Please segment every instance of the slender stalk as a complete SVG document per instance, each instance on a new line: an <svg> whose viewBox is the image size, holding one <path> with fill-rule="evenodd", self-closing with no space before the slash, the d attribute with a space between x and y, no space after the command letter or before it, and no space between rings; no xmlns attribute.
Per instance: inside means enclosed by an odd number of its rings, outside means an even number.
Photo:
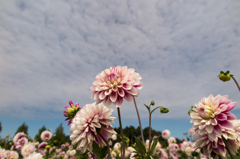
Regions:
<svg viewBox="0 0 240 159"><path fill-rule="evenodd" d="M138 118L140 128L142 139L143 145L144 143L144 138L141 124L140 117L137 106L135 99L134 95L133 97L132 95L134 102L135 106Z"/></svg>
<svg viewBox="0 0 240 159"><path fill-rule="evenodd" d="M108 150L108 159L111 159L110 150L110 149L109 145L107 141L102 135L100 132L98 132L99 136L103 139L107 146Z"/></svg>
<svg viewBox="0 0 240 159"><path fill-rule="evenodd" d="M121 120L120 112L120 108L118 106L117 108L119 120L119 124L122 138L122 143L121 150L122 148L121 155L121 159L124 159L125 153L125 144L123 132Z"/></svg>
<svg viewBox="0 0 240 159"><path fill-rule="evenodd" d="M233 155L231 154L229 149L228 148L226 143L226 139L222 136L222 138L224 142L224 144L227 146L225 146L227 150L230 155L231 159L234 159Z"/></svg>
<svg viewBox="0 0 240 159"><path fill-rule="evenodd" d="M240 92L240 87L238 83L234 77L232 75L232 78L235 82Z"/></svg>
<svg viewBox="0 0 240 159"><path fill-rule="evenodd" d="M47 149L46 155L46 159L50 158L49 157L49 149Z"/></svg>
<svg viewBox="0 0 240 159"><path fill-rule="evenodd" d="M150 152L151 138L151 112L149 115L149 147L148 152Z"/></svg>

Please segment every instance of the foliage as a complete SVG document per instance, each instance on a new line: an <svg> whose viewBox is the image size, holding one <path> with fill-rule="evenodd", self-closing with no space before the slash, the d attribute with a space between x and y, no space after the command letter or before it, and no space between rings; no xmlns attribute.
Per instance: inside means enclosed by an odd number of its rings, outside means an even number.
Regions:
<svg viewBox="0 0 240 159"><path fill-rule="evenodd" d="M17 130L15 134L15 135L20 132L23 132L28 135L28 127L25 123L25 121Z"/></svg>

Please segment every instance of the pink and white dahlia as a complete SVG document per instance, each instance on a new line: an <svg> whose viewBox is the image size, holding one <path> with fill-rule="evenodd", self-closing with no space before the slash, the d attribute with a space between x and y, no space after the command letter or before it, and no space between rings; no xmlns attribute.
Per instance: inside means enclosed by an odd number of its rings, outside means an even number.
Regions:
<svg viewBox="0 0 240 159"><path fill-rule="evenodd" d="M8 152L4 149L1 149L1 146L0 149L0 159L5 159L6 158L6 154Z"/></svg>
<svg viewBox="0 0 240 159"><path fill-rule="evenodd" d="M18 140L16 145L16 149L20 149L25 145L28 143L28 139L24 137Z"/></svg>
<svg viewBox="0 0 240 159"><path fill-rule="evenodd" d="M41 153L43 153L45 149L45 147L47 144L47 142L43 142L39 144L38 147L38 151Z"/></svg>
<svg viewBox="0 0 240 159"><path fill-rule="evenodd" d="M35 144L33 143L28 143L24 145L21 150L21 153L23 157L26 157L35 152Z"/></svg>
<svg viewBox="0 0 240 159"><path fill-rule="evenodd" d="M43 158L42 154L34 152L34 153L31 154L27 157L23 159L43 159Z"/></svg>
<svg viewBox="0 0 240 159"><path fill-rule="evenodd" d="M168 139L170 136L170 131L169 130L165 130L162 132L162 136L164 139Z"/></svg>
<svg viewBox="0 0 240 159"><path fill-rule="evenodd" d="M87 149L91 152L92 152L92 144L93 140L99 145L101 146L106 145L104 141L100 136L99 133L107 140L111 138L112 134L116 134L113 127L111 126L110 122L114 123L114 121L115 117L109 117L111 114L113 110L108 108L101 103L99 104L94 103L92 104L86 104L76 115L73 120L71 125L70 126L70 132L73 134L69 137L72 141L72 145L77 144L77 149L82 149L80 150L84 153Z"/></svg>
<svg viewBox="0 0 240 159"><path fill-rule="evenodd" d="M8 151L10 150L6 151L6 159L18 159L19 157L18 153L15 151Z"/></svg>
<svg viewBox="0 0 240 159"><path fill-rule="evenodd" d="M232 121L236 120L236 116L229 112L231 110L235 107L237 103L229 100L227 95L224 96L218 95L214 98L213 95L209 95L206 99L205 96L199 103L194 105L196 106L190 114L192 118L190 122L193 124L193 128L195 132L194 137L196 146L202 148L204 155L208 156L213 152L218 155L225 157L226 153L225 145L223 141L222 136L227 140L227 143L233 143L232 147L234 152L236 149L234 145L237 139L237 130L235 130Z"/></svg>
<svg viewBox="0 0 240 159"><path fill-rule="evenodd" d="M111 103L113 103L116 107L120 107L123 103L123 99L124 97L127 101L131 102L133 101L133 97L131 96L137 97L141 96L137 90L138 89L142 89L143 85L140 81L141 77L138 73L134 72L135 70L131 68L129 69L128 70L126 66L122 67L120 66L114 67L114 66L99 73L96 77L96 81L94 81L92 86L91 88L93 92L91 98L95 99L96 101L97 99L96 104L100 103L103 101L105 106L110 107Z"/></svg>
<svg viewBox="0 0 240 159"><path fill-rule="evenodd" d="M17 142L20 138L25 137L25 136L24 132L20 132L16 134L13 139L14 144L17 144Z"/></svg>
<svg viewBox="0 0 240 159"><path fill-rule="evenodd" d="M49 131L43 131L41 134L41 140L44 141L49 141L51 139L52 135L53 134Z"/></svg>

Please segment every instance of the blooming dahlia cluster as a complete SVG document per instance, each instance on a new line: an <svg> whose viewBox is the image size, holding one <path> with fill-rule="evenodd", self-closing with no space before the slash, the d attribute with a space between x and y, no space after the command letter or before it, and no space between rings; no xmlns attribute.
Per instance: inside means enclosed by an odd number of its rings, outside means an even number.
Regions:
<svg viewBox="0 0 240 159"><path fill-rule="evenodd" d="M110 122L114 123L114 121L115 117L109 117L111 114L113 110L106 107L101 103L99 104L94 103L92 104L87 104L79 111L78 112L74 118L71 125L70 126L70 132L73 134L69 137L72 141L72 145L77 144L77 149L82 149L80 150L84 153L87 149L91 152L92 152L92 145L93 139L98 145L102 146L106 145L104 141L99 134L100 133L107 141L112 135L117 133L112 129L115 129L111 126Z"/></svg>
<svg viewBox="0 0 240 159"><path fill-rule="evenodd" d="M127 101L131 102L134 100L132 96L136 97L140 96L138 91L137 90L137 89L141 90L143 85L141 81L140 83L141 77L139 74L134 72L135 70L131 68L129 69L128 70L126 66L122 67L120 66L114 67L114 66L99 73L96 77L96 81L93 82L93 86L91 88L93 92L92 93L92 97L90 97L95 99L93 100L97 100L96 102L97 104L102 102L103 101L105 106L109 107L112 103L117 107L121 107L124 97Z"/></svg>
<svg viewBox="0 0 240 159"><path fill-rule="evenodd" d="M196 106L190 114L192 118L190 122L193 124L193 128L195 132L194 135L195 145L203 149L203 154L207 156L212 152L225 158L226 154L225 144L222 138L222 135L227 141L227 145L229 148L231 153L234 155L238 148L237 144L239 143L239 128L236 127L240 125L237 119L236 121L236 116L229 112L231 110L235 107L237 103L229 100L227 95L224 96L218 95L214 98L213 95L209 95L206 99L205 96L199 103L194 106Z"/></svg>
<svg viewBox="0 0 240 159"><path fill-rule="evenodd" d="M43 131L41 134L41 140L44 141L49 141L51 139L52 135L53 134L49 131Z"/></svg>

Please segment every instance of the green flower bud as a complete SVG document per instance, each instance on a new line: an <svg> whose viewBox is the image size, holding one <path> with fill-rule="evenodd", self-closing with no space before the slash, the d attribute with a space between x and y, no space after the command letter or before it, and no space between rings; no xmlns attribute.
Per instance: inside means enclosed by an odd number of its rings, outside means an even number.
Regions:
<svg viewBox="0 0 240 159"><path fill-rule="evenodd" d="M230 72L231 71L227 71L225 72L221 71L219 75L218 76L221 81L225 82L230 80L233 75L229 74Z"/></svg>
<svg viewBox="0 0 240 159"><path fill-rule="evenodd" d="M160 111L162 113L168 113L170 111L166 108L161 108Z"/></svg>
<svg viewBox="0 0 240 159"><path fill-rule="evenodd" d="M152 99L151 104L152 105L153 105L154 107L155 103Z"/></svg>
<svg viewBox="0 0 240 159"><path fill-rule="evenodd" d="M194 150L191 154L193 155L191 156L198 156L198 153L195 151Z"/></svg>
<svg viewBox="0 0 240 159"><path fill-rule="evenodd" d="M46 149L50 149L52 147L50 145L46 145L45 147Z"/></svg>

